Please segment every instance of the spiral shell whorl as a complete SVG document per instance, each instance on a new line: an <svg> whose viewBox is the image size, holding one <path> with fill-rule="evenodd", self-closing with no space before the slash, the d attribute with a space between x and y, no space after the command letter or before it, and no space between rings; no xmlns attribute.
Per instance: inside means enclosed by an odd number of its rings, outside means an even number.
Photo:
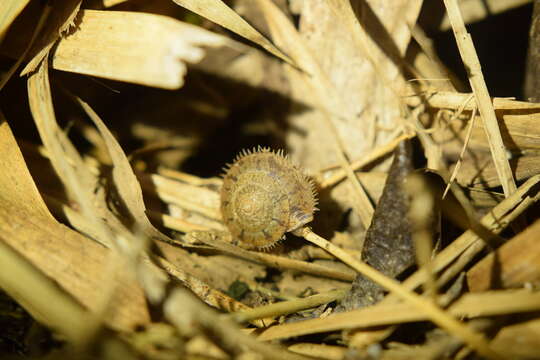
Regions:
<svg viewBox="0 0 540 360"><path fill-rule="evenodd" d="M224 222L231 232L234 243L244 248L266 248L272 246L283 237L285 232L296 230L312 220L316 202L313 183L279 151L275 153L266 148L260 148L256 151L243 151L226 170L221 195L221 210Z"/></svg>

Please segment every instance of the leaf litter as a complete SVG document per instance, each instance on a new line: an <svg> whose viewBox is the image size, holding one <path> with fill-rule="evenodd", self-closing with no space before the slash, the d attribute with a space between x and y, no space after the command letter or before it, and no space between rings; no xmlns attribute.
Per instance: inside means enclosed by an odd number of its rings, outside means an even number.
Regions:
<svg viewBox="0 0 540 360"><path fill-rule="evenodd" d="M459 2L448 0L440 6L455 34L460 57L468 69L472 93L449 91L454 88L425 75L448 74L444 59L424 61L435 56L421 19L422 1L386 3L377 1L325 2L266 0L209 1L165 0L154 3L136 1L98 2L64 1L41 5L12 0L0 7L3 88L0 93L1 176L0 181L0 257L3 266L0 288L50 333L49 344L39 351L28 345L36 336L16 340L26 355L48 354L74 356L92 353L104 358L218 358L335 359L376 357L529 358L540 350L534 340L518 347L513 338L532 339L538 331L540 248L534 244L539 225L534 210L539 197L537 104L490 96L475 48L464 22L477 21ZM237 249L221 220L219 170L243 149L259 146L283 149L316 181L321 201L314 222L267 251ZM408 48L419 46L418 61L408 59ZM421 163L419 171L404 164ZM52 338L61 343L54 351ZM406 143L415 151L402 151ZM46 16L45 26L35 25Z"/></svg>

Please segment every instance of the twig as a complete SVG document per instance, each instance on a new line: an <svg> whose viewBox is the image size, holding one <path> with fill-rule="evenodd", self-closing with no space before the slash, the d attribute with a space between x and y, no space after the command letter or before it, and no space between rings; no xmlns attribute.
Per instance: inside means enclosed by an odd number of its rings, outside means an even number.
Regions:
<svg viewBox="0 0 540 360"><path fill-rule="evenodd" d="M403 97L408 106L417 107L420 103L426 103L429 107L436 108L457 110L471 94L467 93L448 92L438 91L433 93L426 93L406 95ZM540 103L530 103L511 99L492 97L493 107L497 110L534 110L540 109ZM468 103L464 109L471 111L478 106L474 103Z"/></svg>
<svg viewBox="0 0 540 360"><path fill-rule="evenodd" d="M415 134L404 134L384 145L378 147L372 150L367 154L362 157L362 159L357 160L351 163L350 166L355 171L363 167L394 150L397 145L402 141L411 138L415 136ZM344 179L347 175L343 169L336 170L336 172L326 179L322 180L319 184L320 187L324 189L324 188L332 186Z"/></svg>
<svg viewBox="0 0 540 360"><path fill-rule="evenodd" d="M466 137L461 151L458 159L449 180L444 192L442 196L443 200L446 196L449 189L450 190L452 184L457 176L458 173L461 166L466 149L471 137L477 110L477 108L474 108L469 121Z"/></svg>
<svg viewBox="0 0 540 360"><path fill-rule="evenodd" d="M457 0L444 0L448 15L464 65L467 69L470 83L476 98L478 108L481 116L484 122L484 126L489 143L494 163L506 197L510 196L517 189L507 155L489 93L482 74L481 67L471 36L467 32L462 18L460 12Z"/></svg>
<svg viewBox="0 0 540 360"><path fill-rule="evenodd" d="M280 302L264 306L262 306L252 309L233 313L228 316L237 322L242 322L269 317L274 317L293 313L302 310L315 307L327 303L343 298L348 291L348 289L343 289L339 290L336 290L329 292L298 299Z"/></svg>
<svg viewBox="0 0 540 360"><path fill-rule="evenodd" d="M294 270L313 275L351 282L355 279L356 275L353 273L346 272L328 267L303 261L291 259L285 257L245 250L224 241L219 238L227 235L222 233L203 231L192 231L187 235L191 238L212 246L228 254L267 265L274 268Z"/></svg>
<svg viewBox="0 0 540 360"><path fill-rule="evenodd" d="M260 340L266 341L339 330L360 328L420 321L424 321L429 319L424 311L419 308L406 303L384 304L380 303L375 305L356 310L331 315L325 318L306 320L302 322L277 325L266 330L259 336ZM473 318L525 312L536 312L540 307L540 292L531 293L527 290L501 290L486 292L465 294L447 309L448 313L454 316Z"/></svg>

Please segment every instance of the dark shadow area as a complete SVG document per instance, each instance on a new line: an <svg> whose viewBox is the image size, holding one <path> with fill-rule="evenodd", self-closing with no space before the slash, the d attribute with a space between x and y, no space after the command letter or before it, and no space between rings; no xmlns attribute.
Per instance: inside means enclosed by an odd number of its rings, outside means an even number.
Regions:
<svg viewBox="0 0 540 360"><path fill-rule="evenodd" d="M467 29L471 35L482 66L482 71L491 96L498 97L506 97L513 96L523 100L523 89L529 32L532 10L532 3L503 13L490 16L484 20L467 25ZM464 84L468 84L466 73L456 44L454 35L451 30L442 32L428 30L428 35L432 38L438 54L448 68L462 80ZM438 19L442 18L442 2L423 7L420 20L420 24L429 24L428 28L433 29Z"/></svg>

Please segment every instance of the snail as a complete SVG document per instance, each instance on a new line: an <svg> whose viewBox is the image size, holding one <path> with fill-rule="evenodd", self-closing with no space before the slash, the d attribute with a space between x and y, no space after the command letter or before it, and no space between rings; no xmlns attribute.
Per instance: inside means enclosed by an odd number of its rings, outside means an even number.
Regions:
<svg viewBox="0 0 540 360"><path fill-rule="evenodd" d="M315 187L313 181L304 174L299 167L295 166L281 150L274 152L267 148L260 147L256 150L244 150L236 157L235 161L226 168L221 193L221 210L223 221L231 233L233 244L248 249L259 249L270 248L283 238L285 233L299 231L306 224L312 221L317 202L315 194Z"/></svg>

